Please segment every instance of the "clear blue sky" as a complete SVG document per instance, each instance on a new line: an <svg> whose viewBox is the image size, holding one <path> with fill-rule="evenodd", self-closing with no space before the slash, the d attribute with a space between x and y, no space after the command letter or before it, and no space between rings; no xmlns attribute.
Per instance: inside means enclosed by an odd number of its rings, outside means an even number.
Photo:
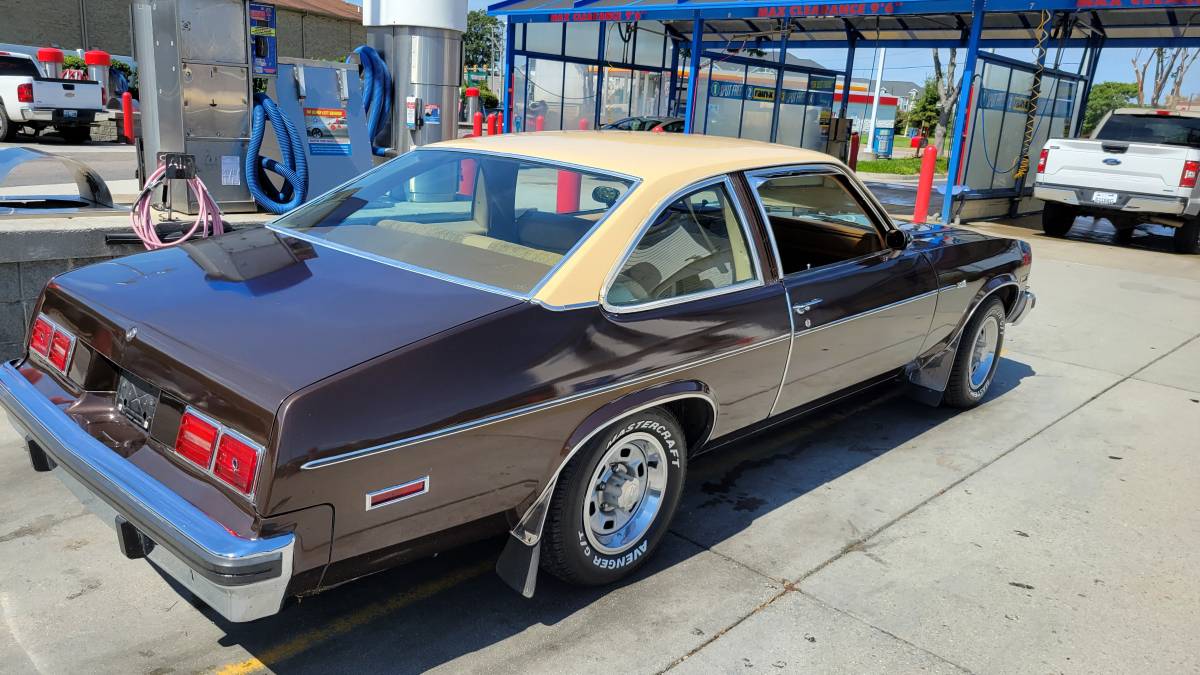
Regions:
<svg viewBox="0 0 1200 675"><path fill-rule="evenodd" d="M885 65L885 79L914 81L919 84L932 74L932 57L929 49L894 49L889 51ZM1102 52L1096 79L1097 83L1107 81L1134 82L1131 60L1137 50L1123 49L1109 49ZM794 50L797 55L815 60L839 71L845 62L845 50L822 49L818 50ZM858 50L855 61L855 77L872 77L874 55L872 50ZM1200 93L1200 63L1189 70L1183 89L1184 94ZM1061 69L1073 72L1077 70L1082 50L1066 50L1061 61ZM1003 55L1023 60L1032 60L1032 49L1005 49L998 52ZM497 0L468 0L470 9L483 9ZM361 5L361 0L348 0L354 4Z"/></svg>

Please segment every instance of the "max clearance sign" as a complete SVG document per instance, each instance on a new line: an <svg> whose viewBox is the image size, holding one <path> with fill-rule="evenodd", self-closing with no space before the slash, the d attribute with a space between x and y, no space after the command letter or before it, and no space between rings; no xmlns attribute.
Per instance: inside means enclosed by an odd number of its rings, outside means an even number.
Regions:
<svg viewBox="0 0 1200 675"><path fill-rule="evenodd" d="M778 5L759 8L756 15L760 18L779 18L825 16L849 16L891 14L897 11L901 7L901 2L870 2L868 3L845 3Z"/></svg>

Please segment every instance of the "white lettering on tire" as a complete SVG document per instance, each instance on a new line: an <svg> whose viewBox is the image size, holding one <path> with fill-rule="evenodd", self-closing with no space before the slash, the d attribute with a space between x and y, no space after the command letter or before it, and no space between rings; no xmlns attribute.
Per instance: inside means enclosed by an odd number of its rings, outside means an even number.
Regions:
<svg viewBox="0 0 1200 675"><path fill-rule="evenodd" d="M592 557L593 565L602 569L619 569L628 566L641 557L647 550L648 543L644 538L639 545L622 555L614 558L602 556L598 554Z"/></svg>

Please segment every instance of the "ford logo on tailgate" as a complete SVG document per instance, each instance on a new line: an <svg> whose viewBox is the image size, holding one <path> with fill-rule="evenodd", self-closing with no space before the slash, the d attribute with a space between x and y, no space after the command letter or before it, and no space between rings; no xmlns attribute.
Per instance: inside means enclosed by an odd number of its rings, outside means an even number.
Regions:
<svg viewBox="0 0 1200 675"><path fill-rule="evenodd" d="M1121 160L1116 158L1105 158L1103 161L1104 164L1111 166L1116 166L1121 164Z"/></svg>

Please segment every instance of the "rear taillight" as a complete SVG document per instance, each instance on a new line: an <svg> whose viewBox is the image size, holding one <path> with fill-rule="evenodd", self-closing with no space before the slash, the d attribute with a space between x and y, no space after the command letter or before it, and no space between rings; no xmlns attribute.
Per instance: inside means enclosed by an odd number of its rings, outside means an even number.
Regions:
<svg viewBox="0 0 1200 675"><path fill-rule="evenodd" d="M242 494L248 496L253 494L257 472L262 454L262 448L237 432L189 408L182 417L176 443L176 452L194 463Z"/></svg>
<svg viewBox="0 0 1200 675"><path fill-rule="evenodd" d="M244 495L252 494L260 453L259 447L238 435L227 430L221 437L213 470L214 475Z"/></svg>
<svg viewBox="0 0 1200 675"><path fill-rule="evenodd" d="M33 94L33 87L32 83L22 83L17 86L17 101L21 103L32 103L34 99Z"/></svg>
<svg viewBox="0 0 1200 675"><path fill-rule="evenodd" d="M34 322L29 345L31 350L43 357L48 357L50 353L50 349L54 331L54 327L52 323L42 315L38 315Z"/></svg>
<svg viewBox="0 0 1200 675"><path fill-rule="evenodd" d="M66 372L74 346L74 337L61 329L55 329L51 339L50 352L48 358L52 366L53 366L62 373Z"/></svg>
<svg viewBox="0 0 1200 675"><path fill-rule="evenodd" d="M1179 183L1179 187L1192 188L1196 186L1198 174L1200 174L1200 161L1195 161L1187 160L1184 164Z"/></svg>
<svg viewBox="0 0 1200 675"><path fill-rule="evenodd" d="M175 449L178 454L204 469L208 469L220 434L220 426L190 410L186 410L182 417L175 445Z"/></svg>
<svg viewBox="0 0 1200 675"><path fill-rule="evenodd" d="M1039 158L1037 166L1037 173L1044 173L1047 165L1049 150L1047 149L1042 149Z"/></svg>

